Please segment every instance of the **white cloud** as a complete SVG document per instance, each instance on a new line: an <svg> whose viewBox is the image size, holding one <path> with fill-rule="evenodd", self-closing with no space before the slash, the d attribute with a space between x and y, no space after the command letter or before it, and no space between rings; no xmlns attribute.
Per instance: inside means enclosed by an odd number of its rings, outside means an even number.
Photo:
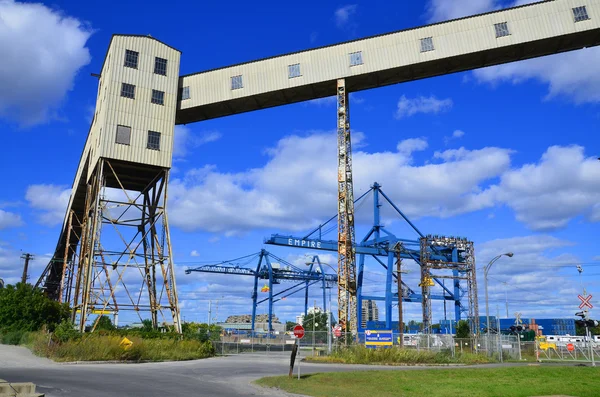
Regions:
<svg viewBox="0 0 600 397"><path fill-rule="evenodd" d="M461 130L454 130L451 136L445 136L444 139L445 144L447 145L453 140L462 138L465 134L465 132Z"/></svg>
<svg viewBox="0 0 600 397"><path fill-rule="evenodd" d="M41 184L39 185L30 185L27 190L25 199L29 202L30 207L38 211L38 220L42 225L53 226L63 222L71 192L70 188L66 189L62 186L47 184Z"/></svg>
<svg viewBox="0 0 600 397"><path fill-rule="evenodd" d="M356 13L358 5L354 4L350 5L346 5L339 8L335 10L334 15L336 26L339 28L345 28L350 21L351 17Z"/></svg>
<svg viewBox="0 0 600 397"><path fill-rule="evenodd" d="M398 152L403 154L410 155L416 151L422 151L428 148L428 144L426 138L409 138L398 143L397 148Z"/></svg>
<svg viewBox="0 0 600 397"><path fill-rule="evenodd" d="M218 141L223 135L217 131L205 131L199 134L194 133L189 126L177 125L175 128L175 134L173 152L173 157L180 158L187 156L191 150L208 143Z"/></svg>
<svg viewBox="0 0 600 397"><path fill-rule="evenodd" d="M190 256L195 257L199 257L200 255L198 251L196 250L192 250L190 254Z"/></svg>
<svg viewBox="0 0 600 397"><path fill-rule="evenodd" d="M548 86L548 92L544 99L548 100L562 95L577 104L586 103L600 103L600 74L596 73L600 66L600 48L593 47L580 50L496 66L478 70L473 72L478 81L487 83L508 82L516 84L529 80L535 80Z"/></svg>
<svg viewBox="0 0 600 397"><path fill-rule="evenodd" d="M25 126L41 123L51 118L73 85L74 78L79 69L89 63L90 59L89 51L85 46L91 32L82 22L38 3L22 3L11 0L0 0L0 48L2 48L2 67L0 73L0 116L13 120Z"/></svg>
<svg viewBox="0 0 600 397"><path fill-rule="evenodd" d="M188 171L183 178L174 179L170 187L170 219L172 224L187 230L202 230L232 234L256 228L274 228L286 230L302 230L319 223L336 211L336 135L332 133L314 133L306 137L292 136L281 139L275 147L267 151L269 158L264 167L236 173L220 173L214 165ZM487 148L465 152L445 163L412 166L411 151L426 149L426 142L420 138L398 143L399 151L371 153L355 149L353 156L355 195L368 188L375 180L382 184L388 195L402 204L402 209L410 216L448 216L487 207L493 204L486 194L474 194L482 190L482 183L498 176L510 166L509 150L498 148Z"/></svg>
<svg viewBox="0 0 600 397"><path fill-rule="evenodd" d="M509 314L512 318L515 311L522 312L524 317L545 318L549 313L553 317L571 316L572 302L567 297L575 298L579 282L575 264L579 262L579 258L568 252L575 243L547 235L528 236L499 239L476 245L478 269L480 312L483 316L485 300L484 289L483 268L494 256L509 252L515 253L512 258L502 257L489 269L488 284L491 313L496 314L496 306L500 307L500 313L504 313L504 307L506 300L505 287L509 304Z"/></svg>
<svg viewBox="0 0 600 397"><path fill-rule="evenodd" d="M24 252L14 247L10 244L6 242L0 241L0 277L4 280L5 284L15 284L21 281L24 261L21 256ZM28 282L35 282L51 258L47 255L40 254L30 251L33 256L33 260L30 262L28 270Z"/></svg>
<svg viewBox="0 0 600 397"><path fill-rule="evenodd" d="M305 103L320 106L328 106L333 105L337 102L336 96L329 96L331 97L326 97L314 99L308 101Z"/></svg>
<svg viewBox="0 0 600 397"><path fill-rule="evenodd" d="M565 227L569 221L578 216L585 215L589 221L596 222L600 221L597 215L597 204L600 200L600 164L595 157L585 157L583 147L577 146L562 147L558 146L551 146L543 155L538 163L526 165L503 174L500 184L490 189L496 200L509 206L515 211L517 219L535 230L551 230Z"/></svg>
<svg viewBox="0 0 600 397"><path fill-rule="evenodd" d="M426 114L431 113L436 114L447 111L453 106L453 102L450 98L438 100L435 96L426 97L422 96L412 99L407 98L403 95L399 100L397 106L397 110L394 116L398 119L411 116L418 113L424 113Z"/></svg>
<svg viewBox="0 0 600 397"><path fill-rule="evenodd" d="M23 223L20 215L6 211L0 209L0 230L8 228L21 226Z"/></svg>
<svg viewBox="0 0 600 397"><path fill-rule="evenodd" d="M481 13L486 12L498 7L497 0L454 0L450 1L446 0L430 0L427 9L428 21L432 23Z"/></svg>

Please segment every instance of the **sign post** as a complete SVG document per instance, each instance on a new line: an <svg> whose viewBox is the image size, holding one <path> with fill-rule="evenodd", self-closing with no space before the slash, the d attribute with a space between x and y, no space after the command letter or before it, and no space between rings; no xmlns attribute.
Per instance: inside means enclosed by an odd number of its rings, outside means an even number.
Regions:
<svg viewBox="0 0 600 397"><path fill-rule="evenodd" d="M303 338L305 334L305 331L302 325L296 325L293 330L293 333L296 338L296 342L293 347L292 350L290 365L289 377L291 378L293 374L293 370L296 356L298 352L299 344L299 340ZM299 360L298 369L298 379L300 379L300 362Z"/></svg>

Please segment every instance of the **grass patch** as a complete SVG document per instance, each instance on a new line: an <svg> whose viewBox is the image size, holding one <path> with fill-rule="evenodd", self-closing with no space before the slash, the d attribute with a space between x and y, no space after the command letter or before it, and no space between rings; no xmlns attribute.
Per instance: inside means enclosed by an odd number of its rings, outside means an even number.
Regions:
<svg viewBox="0 0 600 397"><path fill-rule="evenodd" d="M21 343L31 349L35 354L61 362L76 361L172 361L198 359L210 357L216 355L211 341L185 340L174 338L156 338L148 339L137 336L127 336L134 343L130 348L125 349L119 345L123 337L122 335L100 334L85 334L80 337L61 342L43 332L27 333L21 339Z"/></svg>
<svg viewBox="0 0 600 397"><path fill-rule="evenodd" d="M597 388L600 369L589 367L507 367L503 368L463 369L443 369L404 371L378 371L323 373L303 376L300 380L295 378L290 379L286 376L262 378L255 383L267 387L275 387L289 392L318 397L362 397L366 396L389 397L407 396L416 397L449 396L474 396L481 397L490 396L507 397L551 395L560 395L595 396L600 395Z"/></svg>
<svg viewBox="0 0 600 397"><path fill-rule="evenodd" d="M369 349L363 346L352 346L352 347L336 350L330 356L322 357L308 357L305 361L325 363L365 364L406 365L433 364L479 364L491 362L487 356L468 353L461 353L457 352L453 358L450 351L445 352L419 351L412 349L402 348L378 349Z"/></svg>

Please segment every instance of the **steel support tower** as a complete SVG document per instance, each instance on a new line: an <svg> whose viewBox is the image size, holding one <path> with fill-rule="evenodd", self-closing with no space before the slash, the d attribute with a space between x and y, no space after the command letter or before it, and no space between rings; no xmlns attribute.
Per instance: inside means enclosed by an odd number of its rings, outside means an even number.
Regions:
<svg viewBox="0 0 600 397"><path fill-rule="evenodd" d="M338 79L337 84L337 107L338 165L338 317L344 331L356 333L358 325L357 320L356 272L355 250L354 205L353 189L351 139L349 115L349 98L344 79Z"/></svg>
<svg viewBox="0 0 600 397"><path fill-rule="evenodd" d="M477 294L475 257L473 242L461 237L436 236L428 235L420 238L420 248L421 280L420 284L422 291L423 332L431 333L432 318L430 292L430 288L434 285L434 279L452 279L454 284L454 294L460 299L466 295L468 296L468 306L456 305L456 319L467 317L472 333L479 333L479 314ZM461 284L459 280L465 280L466 284Z"/></svg>

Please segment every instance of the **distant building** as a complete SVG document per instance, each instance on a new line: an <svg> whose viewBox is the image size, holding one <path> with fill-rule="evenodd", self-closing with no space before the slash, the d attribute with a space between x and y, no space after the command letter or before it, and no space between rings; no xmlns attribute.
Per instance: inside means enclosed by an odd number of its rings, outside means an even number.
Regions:
<svg viewBox="0 0 600 397"><path fill-rule="evenodd" d="M252 317L249 313L245 315L233 315L228 317L224 323L216 324L226 330L251 330L252 321ZM255 320L255 331L259 332L262 331L268 332L268 315L264 314L257 314ZM280 332L285 332L285 324L282 324L278 318L274 314L272 317L272 325L273 331Z"/></svg>
<svg viewBox="0 0 600 397"><path fill-rule="evenodd" d="M377 305L375 301L371 300L362 300L362 313L361 328L366 329L368 321L379 321L379 314Z"/></svg>

